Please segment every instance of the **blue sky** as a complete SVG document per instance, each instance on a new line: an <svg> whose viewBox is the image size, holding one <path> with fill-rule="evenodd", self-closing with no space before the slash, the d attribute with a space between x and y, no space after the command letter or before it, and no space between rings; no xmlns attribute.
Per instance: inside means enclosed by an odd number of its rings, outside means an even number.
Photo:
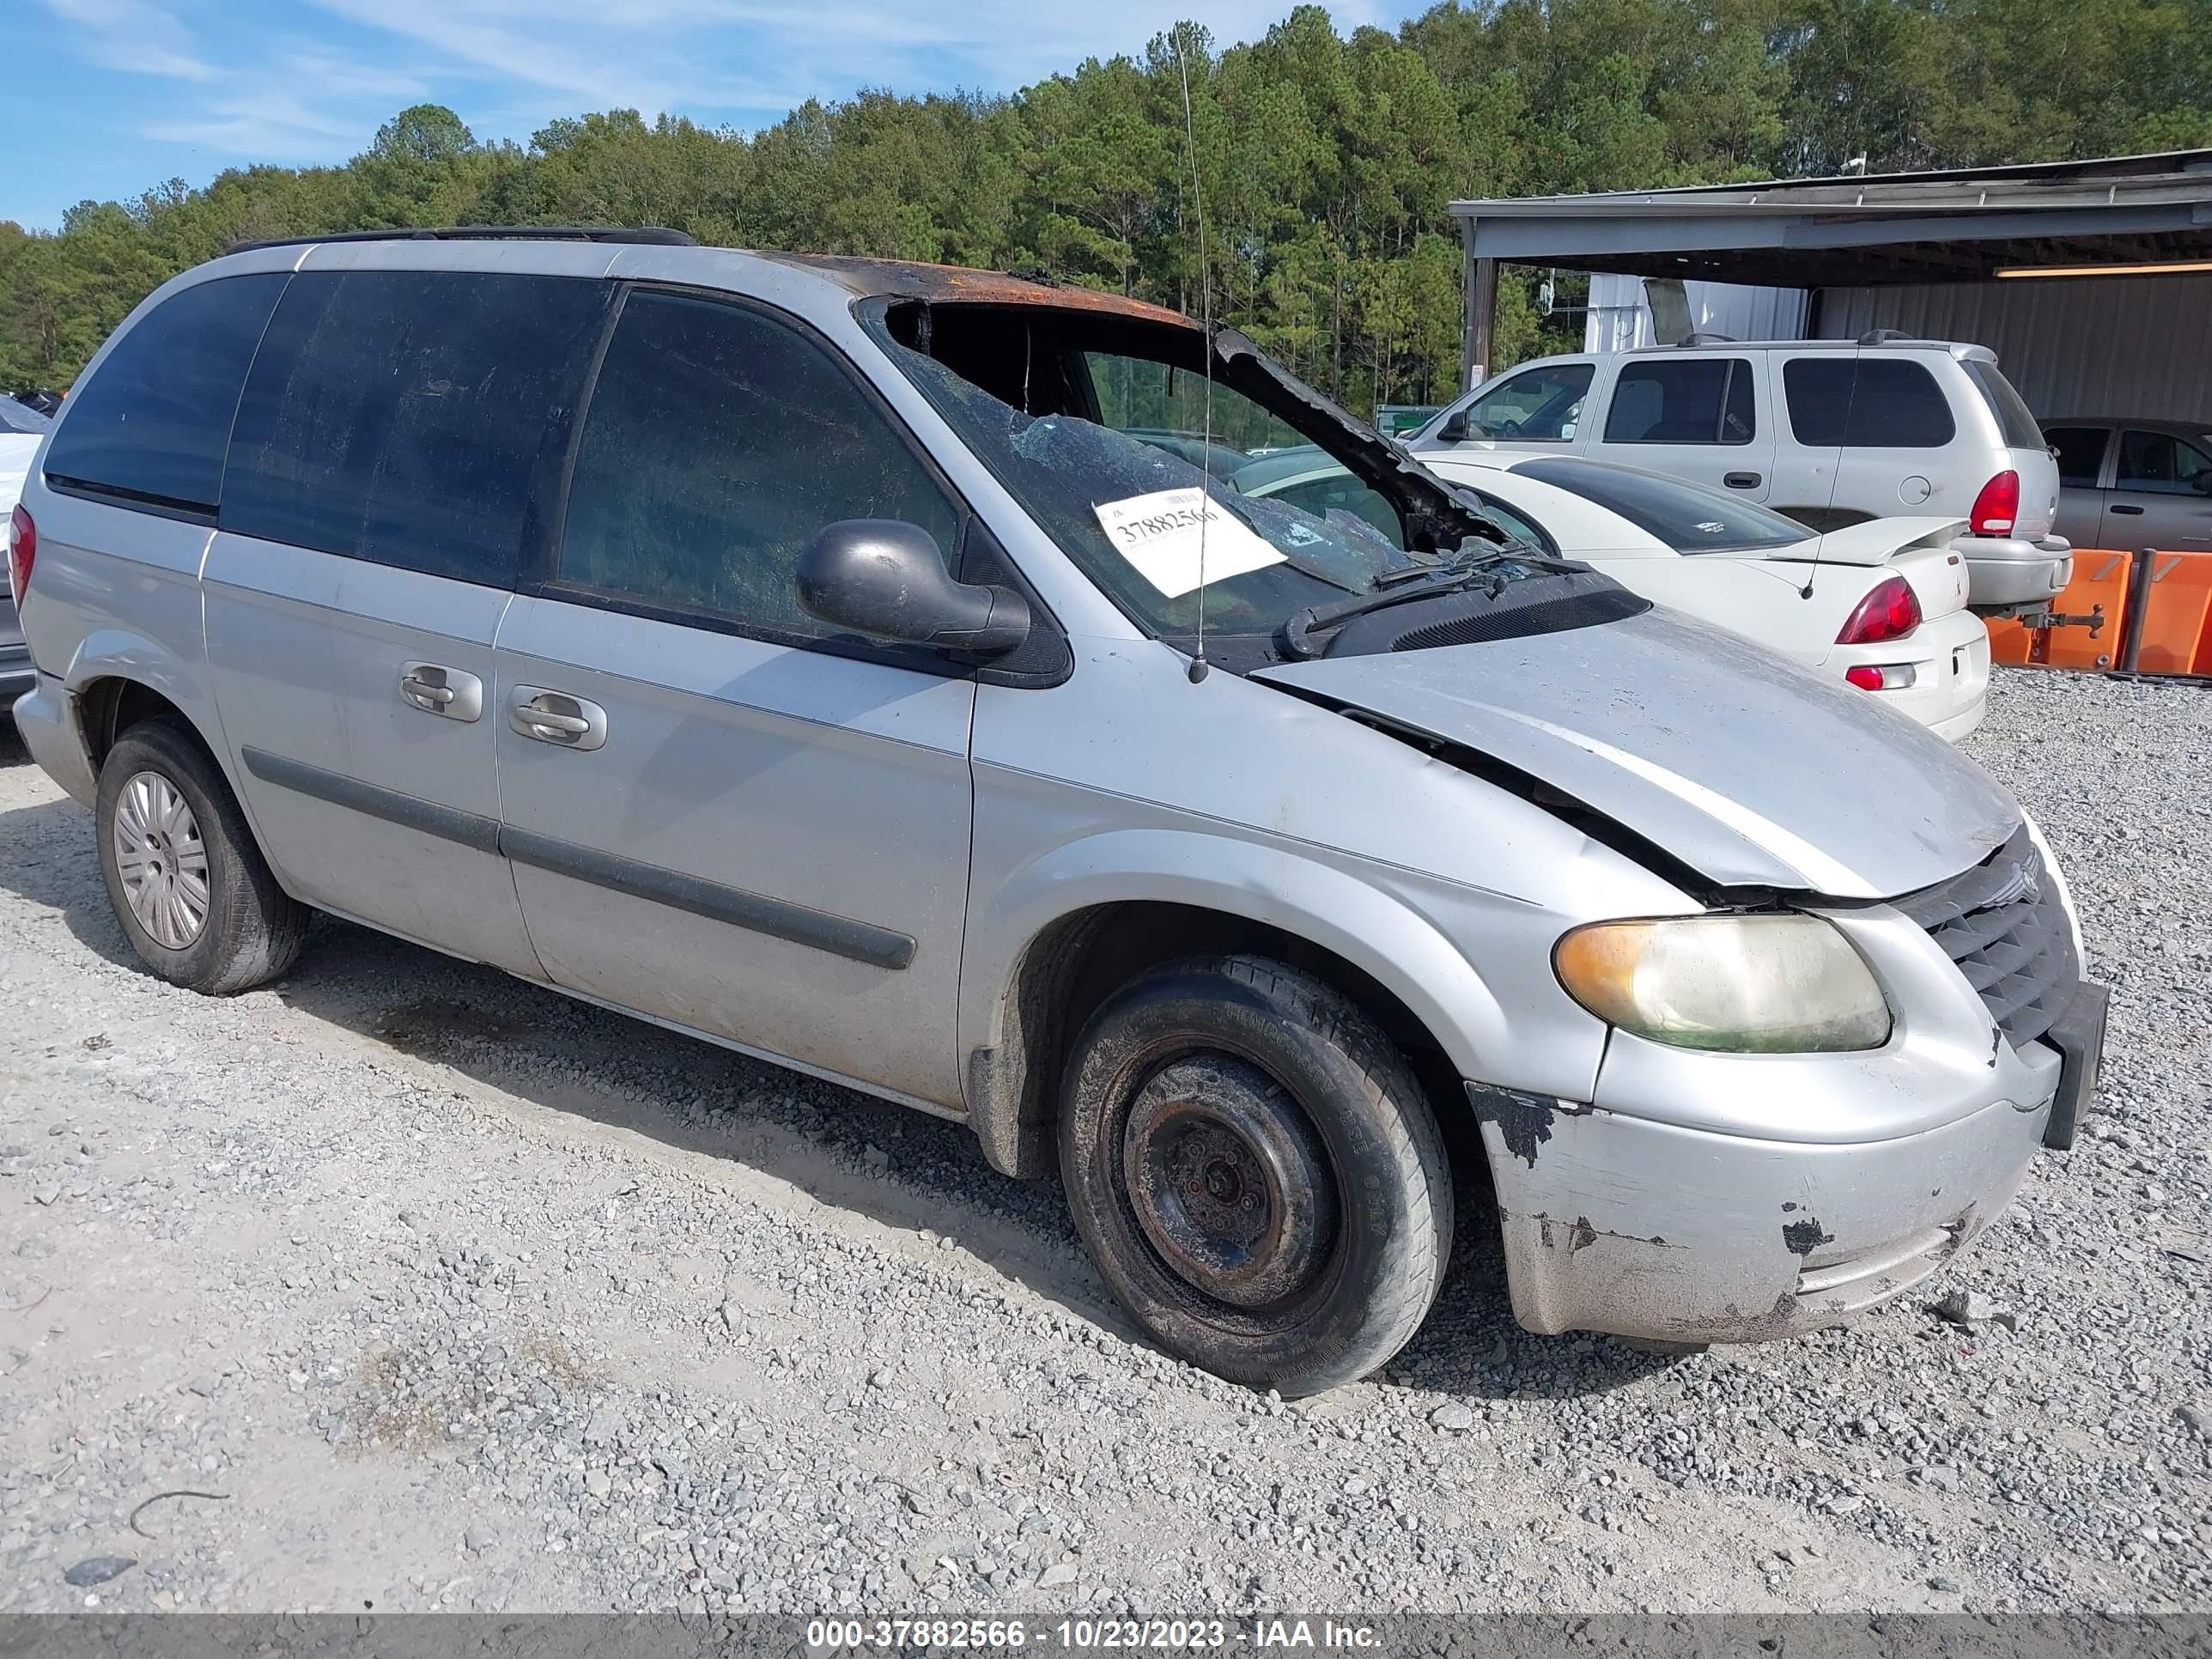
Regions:
<svg viewBox="0 0 2212 1659"><path fill-rule="evenodd" d="M1091 56L1135 51L1181 15L1196 15L1222 42L1250 39L1289 13L1290 0L0 0L0 54L10 64L0 218L49 229L79 199L125 198L174 175L200 185L225 167L261 161L295 165L342 161L367 146L380 122L410 102L436 101L454 108L480 137L522 140L556 116L623 106L752 131L809 97L844 98L865 84L910 92L967 88L1007 91ZM1330 8L1340 26L1395 22L1419 6L1414 0L1344 0Z"/></svg>

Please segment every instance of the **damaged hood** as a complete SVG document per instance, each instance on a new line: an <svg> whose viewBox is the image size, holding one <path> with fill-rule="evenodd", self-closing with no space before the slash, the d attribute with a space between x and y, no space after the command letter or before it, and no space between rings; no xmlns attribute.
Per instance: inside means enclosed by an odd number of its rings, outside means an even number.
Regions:
<svg viewBox="0 0 2212 1659"><path fill-rule="evenodd" d="M1612 818L1718 885L1771 887L1844 898L1887 898L1923 888L1972 866L2006 841L2022 822L2019 807L1990 776L1948 743L1856 690L1826 683L1735 635L1676 614L1656 611L1620 622L1496 642L1315 660L1262 669L1254 676L1493 758Z"/></svg>

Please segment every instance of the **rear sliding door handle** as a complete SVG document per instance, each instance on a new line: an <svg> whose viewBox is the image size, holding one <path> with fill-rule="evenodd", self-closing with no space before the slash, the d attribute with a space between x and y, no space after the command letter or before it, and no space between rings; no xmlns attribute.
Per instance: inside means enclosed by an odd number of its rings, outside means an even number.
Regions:
<svg viewBox="0 0 2212 1659"><path fill-rule="evenodd" d="M532 740L580 750L597 750L605 743L608 722L604 709L595 703L559 691L535 686L518 685L512 690L507 716L511 730Z"/></svg>
<svg viewBox="0 0 2212 1659"><path fill-rule="evenodd" d="M1749 471L1732 471L1724 475L1723 483L1731 489L1747 489L1758 488L1762 481L1762 477L1759 473Z"/></svg>
<svg viewBox="0 0 2212 1659"><path fill-rule="evenodd" d="M398 689L404 701L424 712L466 723L479 719L483 703L483 684L477 677L439 665L417 660L402 664Z"/></svg>

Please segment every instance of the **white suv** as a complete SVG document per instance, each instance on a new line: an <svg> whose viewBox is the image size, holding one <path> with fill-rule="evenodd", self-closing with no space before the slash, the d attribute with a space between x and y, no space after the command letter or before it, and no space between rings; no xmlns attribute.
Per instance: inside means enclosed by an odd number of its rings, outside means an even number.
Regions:
<svg viewBox="0 0 2212 1659"><path fill-rule="evenodd" d="M1765 503L1820 531L1883 516L1955 516L1971 531L1958 544L1971 567L1972 608L1987 615L2044 609L2071 577L2070 547L2051 534L2060 487L2057 467L2033 416L1984 346L1905 339L1885 331L1855 342L1698 343L1622 353L1545 357L1496 376L1439 413L1406 441L1410 451L1428 454L1483 449L1554 451L1606 458L1699 482Z"/></svg>

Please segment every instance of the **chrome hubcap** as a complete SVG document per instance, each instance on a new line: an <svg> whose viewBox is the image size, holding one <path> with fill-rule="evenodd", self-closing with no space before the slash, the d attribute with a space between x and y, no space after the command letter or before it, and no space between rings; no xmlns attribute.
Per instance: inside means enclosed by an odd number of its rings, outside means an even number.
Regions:
<svg viewBox="0 0 2212 1659"><path fill-rule="evenodd" d="M208 860L197 821L184 797L167 778L155 772L140 772L127 780L116 802L112 839L117 868L131 911L143 929L158 944L170 950L185 950L198 937L205 924L209 902Z"/></svg>

